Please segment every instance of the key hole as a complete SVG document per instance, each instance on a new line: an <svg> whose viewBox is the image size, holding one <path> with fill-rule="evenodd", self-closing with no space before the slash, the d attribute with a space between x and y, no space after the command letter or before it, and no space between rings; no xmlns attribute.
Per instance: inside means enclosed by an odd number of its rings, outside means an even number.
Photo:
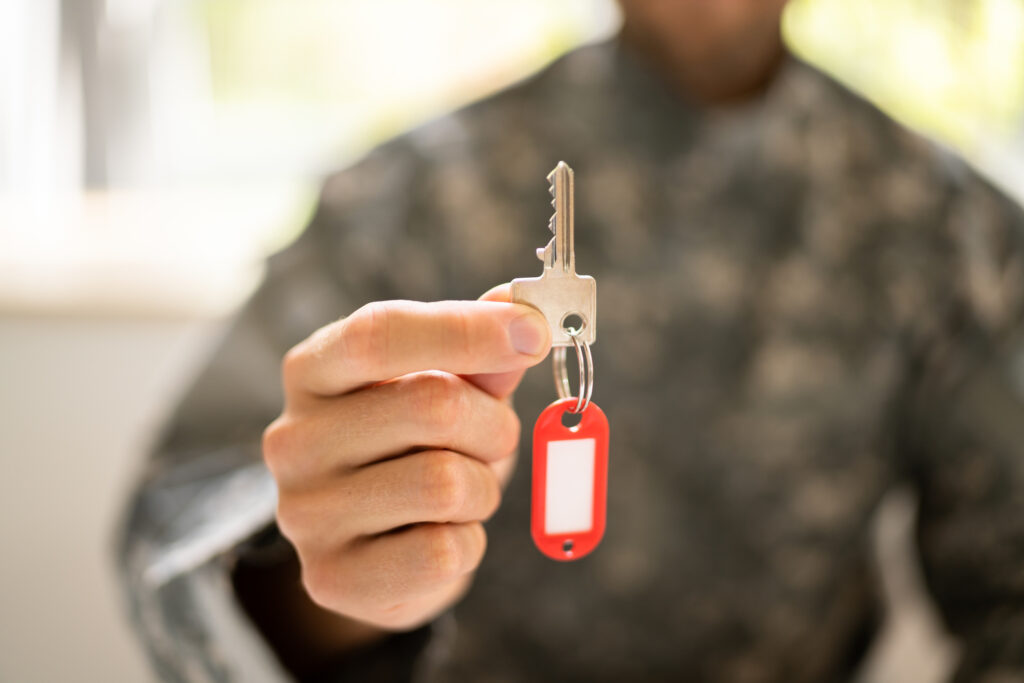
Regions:
<svg viewBox="0 0 1024 683"><path fill-rule="evenodd" d="M563 542L562 548L565 555L571 557L573 554L574 543L572 539L568 539Z"/></svg>
<svg viewBox="0 0 1024 683"><path fill-rule="evenodd" d="M582 331L585 324L583 317L576 313L569 313L563 318L561 323L563 330L570 334L574 333L578 333Z"/></svg>
<svg viewBox="0 0 1024 683"><path fill-rule="evenodd" d="M578 431L582 420L583 411L579 413L572 413L569 409L562 413L561 421L564 427L573 432Z"/></svg>

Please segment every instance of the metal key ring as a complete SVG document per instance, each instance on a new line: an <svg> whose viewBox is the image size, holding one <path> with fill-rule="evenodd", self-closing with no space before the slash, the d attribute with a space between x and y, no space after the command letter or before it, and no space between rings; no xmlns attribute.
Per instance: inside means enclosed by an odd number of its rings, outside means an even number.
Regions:
<svg viewBox="0 0 1024 683"><path fill-rule="evenodd" d="M571 412L575 414L581 413L589 406L594 386L594 375L593 360L589 344L580 342L578 338L579 331L571 327L568 332L576 351L579 369L579 385L580 389L576 407ZM559 398L564 399L572 397L566 363L566 346L557 346L553 351L553 374L556 388Z"/></svg>

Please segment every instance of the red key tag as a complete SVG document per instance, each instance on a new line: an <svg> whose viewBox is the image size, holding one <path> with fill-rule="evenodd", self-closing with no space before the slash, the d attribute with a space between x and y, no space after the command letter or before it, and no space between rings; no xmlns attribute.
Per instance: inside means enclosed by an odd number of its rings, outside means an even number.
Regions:
<svg viewBox="0 0 1024 683"><path fill-rule="evenodd" d="M568 561L579 559L590 553L599 543L605 531L609 426L603 411L591 401L583 411L579 424L572 428L563 426L562 416L576 407L578 399L571 397L553 402L539 416L534 429L533 450L531 531L535 544L542 553L555 560Z"/></svg>

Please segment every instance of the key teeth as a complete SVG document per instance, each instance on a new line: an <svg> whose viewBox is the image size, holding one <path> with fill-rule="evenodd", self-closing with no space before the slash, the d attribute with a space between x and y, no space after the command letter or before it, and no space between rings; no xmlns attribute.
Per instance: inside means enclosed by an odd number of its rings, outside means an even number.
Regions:
<svg viewBox="0 0 1024 683"><path fill-rule="evenodd" d="M548 227L552 234L556 234L557 230L556 226L558 214L557 201L556 178L559 171L563 169L568 169L568 165L563 161L559 161L555 168L546 176L549 184L549 193L552 197L551 204L555 211L549 220Z"/></svg>

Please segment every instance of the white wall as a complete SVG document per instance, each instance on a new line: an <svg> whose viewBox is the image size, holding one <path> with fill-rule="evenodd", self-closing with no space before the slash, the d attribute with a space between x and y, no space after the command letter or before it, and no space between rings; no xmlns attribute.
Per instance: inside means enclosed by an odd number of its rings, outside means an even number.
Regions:
<svg viewBox="0 0 1024 683"><path fill-rule="evenodd" d="M181 320L70 316L6 316L0 313L0 682L96 681L106 683L153 680L148 667L124 620L112 562L113 533L127 490L153 431L203 355L214 325L209 323Z"/></svg>

